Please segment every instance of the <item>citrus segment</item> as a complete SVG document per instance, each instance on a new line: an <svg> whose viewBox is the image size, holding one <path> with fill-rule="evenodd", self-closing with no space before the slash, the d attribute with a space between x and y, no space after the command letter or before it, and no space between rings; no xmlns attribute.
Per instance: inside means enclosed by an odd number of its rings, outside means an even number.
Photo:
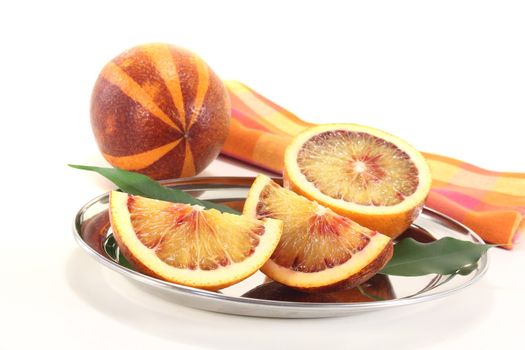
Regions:
<svg viewBox="0 0 525 350"><path fill-rule="evenodd" d="M376 274L392 256L392 244L390 238L360 225L345 217L339 215L331 210L281 187L266 176L259 175L253 184L245 204L243 213L247 216L261 219L268 218L283 220L283 233L280 241L269 261L260 269L271 278L288 286L307 291L317 291L335 289L357 285Z"/></svg>
<svg viewBox="0 0 525 350"><path fill-rule="evenodd" d="M110 198L110 218L115 237L124 256L140 271L158 278L185 285L213 290L222 288L237 282L249 276L259 269L270 256L278 243L281 233L282 223L276 220L261 220L220 212L214 209L206 210L202 207L162 201L112 191Z"/></svg>
<svg viewBox="0 0 525 350"><path fill-rule="evenodd" d="M285 156L285 183L293 190L332 209L340 214L348 217L367 227L395 237L405 230L419 213L430 188L431 180L429 168L421 154L405 142L380 130L352 124L329 124L311 128L296 137L288 147Z"/></svg>

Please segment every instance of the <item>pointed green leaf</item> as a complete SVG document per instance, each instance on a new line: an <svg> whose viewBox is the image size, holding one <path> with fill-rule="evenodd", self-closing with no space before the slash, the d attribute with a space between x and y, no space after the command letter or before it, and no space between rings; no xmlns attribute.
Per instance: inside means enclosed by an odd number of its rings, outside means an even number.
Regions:
<svg viewBox="0 0 525 350"><path fill-rule="evenodd" d="M94 171L105 177L113 183L124 192L135 195L177 203L184 203L192 205L200 205L208 209L212 208L224 212L236 214L240 214L239 212L227 206L208 201L200 200L195 198L183 191L163 186L161 184L147 176L139 173L113 168L109 168L90 166L69 164L70 167L83 170Z"/></svg>
<svg viewBox="0 0 525 350"><path fill-rule="evenodd" d="M393 257L381 271L381 273L389 275L408 276L417 276L429 274L441 274L445 275L454 273L467 274L474 270L477 262L484 253L495 245L477 244L448 237L446 237L430 243L421 243L411 238L405 238L395 245Z"/></svg>

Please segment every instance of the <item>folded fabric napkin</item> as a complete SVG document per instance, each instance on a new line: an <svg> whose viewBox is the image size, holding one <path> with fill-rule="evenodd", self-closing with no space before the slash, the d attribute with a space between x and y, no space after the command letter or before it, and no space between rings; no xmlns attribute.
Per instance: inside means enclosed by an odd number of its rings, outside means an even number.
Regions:
<svg viewBox="0 0 525 350"><path fill-rule="evenodd" d="M455 159L428 153L423 153L431 169L433 182L431 191L425 205L439 211L453 218L467 226L477 233L487 242L504 245L504 248L510 249L521 231L525 230L525 174L496 172L485 170ZM223 154L277 173L282 174L284 150L293 137L313 124L303 121L290 112L267 99L241 83L234 81L225 81L230 94L232 107L232 119L229 135L222 150Z"/></svg>

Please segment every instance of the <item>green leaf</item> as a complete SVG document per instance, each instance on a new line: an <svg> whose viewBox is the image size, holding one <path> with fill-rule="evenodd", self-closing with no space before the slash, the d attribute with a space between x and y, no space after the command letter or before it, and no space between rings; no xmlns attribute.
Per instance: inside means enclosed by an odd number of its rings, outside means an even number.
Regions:
<svg viewBox="0 0 525 350"><path fill-rule="evenodd" d="M446 237L430 243L421 243L411 238L406 238L402 240L394 246L394 254L392 258L380 272L387 275L408 276L417 276L429 274L442 274L444 275L457 273L462 274L467 274L473 271L476 267L477 262L483 253L496 245L477 244L448 237Z"/></svg>
<svg viewBox="0 0 525 350"><path fill-rule="evenodd" d="M220 211L235 214L240 214L239 212L227 206L208 201L200 200L195 198L183 191L163 186L156 181L145 175L134 172L122 170L121 169L69 164L70 167L83 170L94 171L105 177L113 183L124 192L135 195L177 203L183 203L193 205L200 205L208 209L212 208Z"/></svg>

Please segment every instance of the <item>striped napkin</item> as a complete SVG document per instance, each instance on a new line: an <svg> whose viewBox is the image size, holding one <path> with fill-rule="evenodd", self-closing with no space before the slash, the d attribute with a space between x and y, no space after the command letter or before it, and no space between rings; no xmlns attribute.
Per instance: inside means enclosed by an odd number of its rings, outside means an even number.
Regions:
<svg viewBox="0 0 525 350"><path fill-rule="evenodd" d="M525 174L496 172L485 170L455 159L428 153L423 153L431 169L433 180L432 188L425 205L455 219L467 226L480 235L486 242L505 245L504 248L511 249L519 234L525 230ZM230 94L232 106L232 119L229 135L222 149L223 154L277 173L282 174L284 150L293 137L305 129L314 125L301 120L290 112L272 102L241 83L234 81L225 81Z"/></svg>

